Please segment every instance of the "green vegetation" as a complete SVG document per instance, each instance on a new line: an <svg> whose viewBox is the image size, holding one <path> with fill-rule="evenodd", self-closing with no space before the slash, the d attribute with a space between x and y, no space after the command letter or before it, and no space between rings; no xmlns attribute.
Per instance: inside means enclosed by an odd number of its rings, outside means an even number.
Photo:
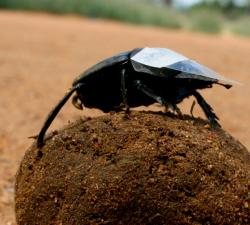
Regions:
<svg viewBox="0 0 250 225"><path fill-rule="evenodd" d="M198 5L190 9L182 11L178 11L166 5L163 0L157 4L152 4L157 1L149 0L52 0L0 0L0 8L5 8L10 9L21 10L44 11L52 13L67 14L76 14L94 18L105 18L139 24L165 27L175 29L184 28L196 31L211 33L219 33L224 31L225 27L236 34L245 35L250 35L250 17L248 8L240 8L228 6L224 8L215 0L213 4L203 3Z"/></svg>
<svg viewBox="0 0 250 225"><path fill-rule="evenodd" d="M245 36L250 36L250 18L249 16L247 17L243 17L237 20L233 23L232 22L231 29L232 31L237 34Z"/></svg>
<svg viewBox="0 0 250 225"><path fill-rule="evenodd" d="M140 1L118 0L52 0L0 0L0 7L4 8L17 9L30 10L45 11L53 13L74 13L80 15L84 15L89 17L98 18L105 18L128 22L141 24L163 26L161 27L179 28L181 27L181 23L175 11L165 7L164 8L148 3L150 2L139 0Z"/></svg>
<svg viewBox="0 0 250 225"><path fill-rule="evenodd" d="M190 25L190 29L195 31L199 31L209 33L219 33L222 31L223 27L223 19L220 15L220 14L213 12L212 13L207 11L208 10L202 10L195 13L191 13L190 19L191 19Z"/></svg>

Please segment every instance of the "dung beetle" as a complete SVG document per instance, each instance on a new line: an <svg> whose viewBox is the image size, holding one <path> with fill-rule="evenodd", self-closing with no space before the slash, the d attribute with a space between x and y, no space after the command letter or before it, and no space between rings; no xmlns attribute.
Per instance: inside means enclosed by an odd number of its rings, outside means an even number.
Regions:
<svg viewBox="0 0 250 225"><path fill-rule="evenodd" d="M77 77L74 81L71 88L67 91L65 95L49 114L40 132L37 137L37 146L41 148L44 144L44 137L47 130L54 119L60 110L74 92L76 93L72 100L73 105L78 109L82 109L83 105L89 108L97 108L105 112L117 110L124 108L127 114L129 111L129 107L146 106L157 102L179 114L181 113L177 106L185 97L194 96L210 122L214 126L219 126L218 118L211 107L197 91L197 89L211 88L214 83L224 86L228 89L232 86L233 81L222 76L210 69L174 51L164 48L150 48L146 47L120 53L104 60L91 67Z"/></svg>

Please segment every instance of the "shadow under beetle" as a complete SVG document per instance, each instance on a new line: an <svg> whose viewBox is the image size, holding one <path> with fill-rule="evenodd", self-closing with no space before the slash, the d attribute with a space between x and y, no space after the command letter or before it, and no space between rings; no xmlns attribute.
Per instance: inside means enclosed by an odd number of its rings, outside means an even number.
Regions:
<svg viewBox="0 0 250 225"><path fill-rule="evenodd" d="M219 126L218 118L211 107L197 91L197 89L211 88L214 83L230 88L233 81L222 76L210 69L186 57L171 50L163 48L149 48L138 48L131 51L126 51L101 61L84 72L75 79L71 87L64 96L49 114L40 132L37 137L37 146L41 148L44 144L44 137L47 130L54 119L60 110L74 92L76 93L72 100L73 105L80 110L83 106L91 108L97 108L105 112L121 109L123 106L128 114L130 107L147 106L156 102L180 114L182 114L177 106L185 97L194 96L210 122L214 126Z"/></svg>

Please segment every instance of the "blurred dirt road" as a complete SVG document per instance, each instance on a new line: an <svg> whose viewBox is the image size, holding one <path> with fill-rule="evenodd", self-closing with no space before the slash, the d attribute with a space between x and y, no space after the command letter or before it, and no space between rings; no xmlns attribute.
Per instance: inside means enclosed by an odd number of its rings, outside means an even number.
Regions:
<svg viewBox="0 0 250 225"><path fill-rule="evenodd" d="M240 86L234 86L231 90L227 90L222 87L216 87L202 92L204 96L213 107L220 118L223 128L229 132L250 149L250 48L250 39L247 39L225 35L217 36L168 30L156 28L135 26L100 20L92 20L71 16L59 16L19 12L0 11L0 125L0 225L15 224L13 203L14 181L14 176L20 161L25 151L33 141L26 137L37 134L47 114L62 96L76 75L99 60L121 51L145 46L162 47L170 48L180 52L214 69L224 75L244 83ZM66 124L68 120L74 120L81 115L96 116L101 112L86 110L84 112L78 111L68 103L53 124L52 129L59 128ZM192 100L184 102L181 107L187 113ZM203 116L197 106L195 116Z"/></svg>

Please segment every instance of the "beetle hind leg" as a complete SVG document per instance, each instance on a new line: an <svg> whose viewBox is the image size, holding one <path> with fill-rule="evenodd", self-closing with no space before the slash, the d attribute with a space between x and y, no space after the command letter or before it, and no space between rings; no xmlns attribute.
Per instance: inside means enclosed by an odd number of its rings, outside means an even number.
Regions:
<svg viewBox="0 0 250 225"><path fill-rule="evenodd" d="M193 94L193 95L196 99L198 103L201 107L203 111L213 127L219 126L220 128L220 124L218 122L219 119L216 114L215 114L213 109L197 91L196 90Z"/></svg>

